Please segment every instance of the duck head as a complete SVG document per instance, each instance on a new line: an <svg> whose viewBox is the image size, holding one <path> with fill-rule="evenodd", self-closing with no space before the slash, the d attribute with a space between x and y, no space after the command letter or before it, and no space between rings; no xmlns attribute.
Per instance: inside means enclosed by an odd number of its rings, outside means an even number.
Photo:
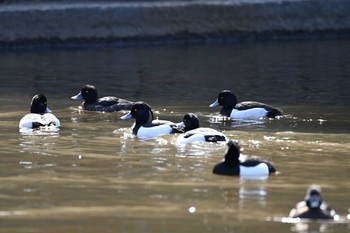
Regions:
<svg viewBox="0 0 350 233"><path fill-rule="evenodd" d="M195 114L191 113L186 113L188 114L185 114L183 118L184 130L186 132L193 129L199 128L199 122L198 118Z"/></svg>
<svg viewBox="0 0 350 233"><path fill-rule="evenodd" d="M225 155L225 160L224 162L227 166L232 167L239 165L240 161L239 162L240 151L240 147L238 143L239 142L231 141L231 140L227 143L228 149Z"/></svg>
<svg viewBox="0 0 350 233"><path fill-rule="evenodd" d="M94 103L96 103L98 100L98 93L96 87L92 85L85 85L77 95L71 97L72 100L85 100L85 103L89 104Z"/></svg>
<svg viewBox="0 0 350 233"><path fill-rule="evenodd" d="M208 106L213 107L219 106L217 105L223 106L227 108L234 108L237 103L237 99L236 95L232 92L228 90L223 90L223 91L219 93L217 98L215 102Z"/></svg>
<svg viewBox="0 0 350 233"><path fill-rule="evenodd" d="M136 120L136 124L141 125L150 122L154 119L154 116L150 106L144 102L135 102L137 103L133 104L131 109L130 112L120 118L123 119L123 120L133 118Z"/></svg>
<svg viewBox="0 0 350 233"><path fill-rule="evenodd" d="M47 108L47 99L45 95L41 94L36 94L32 99L31 103L31 107L30 112L33 113L42 114L46 113L50 113L52 111Z"/></svg>
<svg viewBox="0 0 350 233"><path fill-rule="evenodd" d="M321 196L321 187L317 185L311 185L308 189L306 194L305 199L304 199L307 204L307 206L311 209L316 209L320 208L321 204L322 204L323 200Z"/></svg>

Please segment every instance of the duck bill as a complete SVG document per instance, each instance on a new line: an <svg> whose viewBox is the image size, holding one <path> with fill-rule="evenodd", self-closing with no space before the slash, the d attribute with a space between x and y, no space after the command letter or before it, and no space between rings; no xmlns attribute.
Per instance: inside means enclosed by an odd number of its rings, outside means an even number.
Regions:
<svg viewBox="0 0 350 233"><path fill-rule="evenodd" d="M184 122L179 122L181 123L176 123L175 126L178 130L179 129L184 130L185 129L185 125Z"/></svg>
<svg viewBox="0 0 350 233"><path fill-rule="evenodd" d="M76 95L71 97L71 100L82 100L83 98L81 92L80 92Z"/></svg>
<svg viewBox="0 0 350 233"><path fill-rule="evenodd" d="M219 103L218 99L213 103L208 106L211 107L215 107L219 105Z"/></svg>
<svg viewBox="0 0 350 233"><path fill-rule="evenodd" d="M45 111L47 113L52 113L52 111L47 107Z"/></svg>
<svg viewBox="0 0 350 233"><path fill-rule="evenodd" d="M123 120L124 120L132 118L131 112L128 113L123 116L119 118Z"/></svg>

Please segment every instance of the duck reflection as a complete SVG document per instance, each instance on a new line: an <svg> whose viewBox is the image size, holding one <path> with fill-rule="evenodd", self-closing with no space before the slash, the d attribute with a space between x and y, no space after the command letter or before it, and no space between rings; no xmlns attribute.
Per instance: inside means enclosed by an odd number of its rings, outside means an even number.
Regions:
<svg viewBox="0 0 350 233"><path fill-rule="evenodd" d="M255 210L257 206L264 208L266 205L266 199L267 195L266 186L266 181L268 178L268 176L265 177L257 177L253 178L251 177L247 178L241 177L239 179L239 189L224 189L223 196L226 203L227 201L227 206L230 206L238 204L238 210L251 209L253 205ZM237 194L238 191L238 196Z"/></svg>
<svg viewBox="0 0 350 233"><path fill-rule="evenodd" d="M270 122L268 121L270 120L260 119L232 119L229 117L219 115L211 114L209 117L209 123L213 124L211 126L211 127L215 127L216 125L221 124L224 126L229 126L233 128L247 127L260 128L266 128L266 123Z"/></svg>
<svg viewBox="0 0 350 233"><path fill-rule="evenodd" d="M56 156L57 151L57 147L55 141L55 139L59 136L58 132L46 132L45 134L36 132L38 135L22 135L19 139L19 145L20 147L19 152L24 155L19 164L25 169L42 169L46 172L52 173L54 170L52 169L58 165L51 159L45 159L44 157L52 156Z"/></svg>
<svg viewBox="0 0 350 233"><path fill-rule="evenodd" d="M41 130L29 130L25 132L21 132L19 139L20 152L23 153L35 154L49 156L54 155L55 153L56 138L60 137L58 129L57 131L47 130L49 131Z"/></svg>
<svg viewBox="0 0 350 233"><path fill-rule="evenodd" d="M330 232L331 229L330 224L325 223L309 222L300 222L291 227L291 231L293 232L302 233L323 233Z"/></svg>
<svg viewBox="0 0 350 233"><path fill-rule="evenodd" d="M268 175L265 176L253 177L240 177L239 201L239 209L243 209L246 204L247 204L251 205L253 201L255 206L266 207L266 198L267 194L266 187L266 180L268 179Z"/></svg>

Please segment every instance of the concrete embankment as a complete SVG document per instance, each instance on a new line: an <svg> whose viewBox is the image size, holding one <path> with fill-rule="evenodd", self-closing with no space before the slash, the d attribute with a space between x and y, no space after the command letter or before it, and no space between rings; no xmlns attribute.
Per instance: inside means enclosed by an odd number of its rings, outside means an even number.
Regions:
<svg viewBox="0 0 350 233"><path fill-rule="evenodd" d="M350 33L350 0L259 0L203 1L137 2L117 2L96 3L92 2L66 3L41 2L36 4L22 3L10 4L0 3L0 49L10 49L32 47L88 46L102 44L123 45L129 43L167 43L176 42L183 43L193 41L208 42L258 40L335 37L348 37Z"/></svg>

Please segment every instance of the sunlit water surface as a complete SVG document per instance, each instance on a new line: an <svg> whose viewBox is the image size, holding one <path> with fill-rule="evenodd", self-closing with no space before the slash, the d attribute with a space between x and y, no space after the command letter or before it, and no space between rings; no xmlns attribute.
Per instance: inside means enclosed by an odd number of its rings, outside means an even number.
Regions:
<svg viewBox="0 0 350 233"><path fill-rule="evenodd" d="M350 224L346 218L350 204L349 193L350 106L349 82L350 70L350 41L310 41L303 42L263 43L227 45L114 48L83 50L8 52L0 54L1 105L0 122L1 152L0 161L0 232L233 232L349 232ZM184 113L193 112L199 116L201 125L223 131L230 139L239 141L246 155L256 155L271 161L280 173L264 179L252 180L212 175L212 167L223 158L226 148L223 144L196 144L179 147L174 144L177 135L163 136L150 140L141 140L129 134L132 120L122 121L118 119L125 113L95 113L78 111L78 103L69 99L88 83L96 85L101 95L113 95L132 100L144 100L150 104L158 118L180 122ZM257 100L275 105L283 109L286 115L283 119L241 121L223 120L216 117L220 108L208 108L221 89L232 89L240 100ZM296 202L303 199L307 187L313 183L322 185L324 198L341 215L338 222L310 222L292 223L283 221ZM62 126L59 131L19 132L18 123L21 117L27 113L32 96L39 92L47 95L49 107L61 121Z"/></svg>

